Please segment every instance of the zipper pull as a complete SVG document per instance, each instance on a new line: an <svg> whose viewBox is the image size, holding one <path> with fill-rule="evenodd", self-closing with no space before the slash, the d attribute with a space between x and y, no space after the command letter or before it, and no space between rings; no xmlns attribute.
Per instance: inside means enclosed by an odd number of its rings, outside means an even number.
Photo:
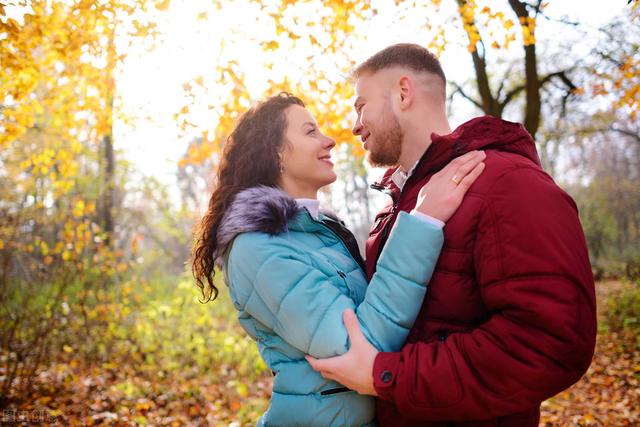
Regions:
<svg viewBox="0 0 640 427"><path fill-rule="evenodd" d="M380 184L376 182L377 183L370 184L370 188L381 192L393 198L393 193L391 189Z"/></svg>

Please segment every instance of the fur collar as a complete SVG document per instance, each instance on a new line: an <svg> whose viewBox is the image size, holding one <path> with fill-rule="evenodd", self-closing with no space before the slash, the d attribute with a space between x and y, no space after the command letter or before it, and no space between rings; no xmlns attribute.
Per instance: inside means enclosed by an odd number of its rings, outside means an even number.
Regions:
<svg viewBox="0 0 640 427"><path fill-rule="evenodd" d="M244 232L262 232L274 235L288 231L288 224L302 209L295 200L282 190L278 188L261 185L245 189L238 193L225 213L218 229L217 236L218 249L215 255L216 261L220 267L224 255L235 237ZM322 214L342 223L331 211L319 210Z"/></svg>

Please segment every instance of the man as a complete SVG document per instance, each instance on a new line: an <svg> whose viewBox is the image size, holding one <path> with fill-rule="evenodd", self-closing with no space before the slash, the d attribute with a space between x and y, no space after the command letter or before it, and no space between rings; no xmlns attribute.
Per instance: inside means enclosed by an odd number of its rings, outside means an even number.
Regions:
<svg viewBox="0 0 640 427"><path fill-rule="evenodd" d="M445 76L436 58L419 45L399 44L380 51L355 69L357 121L352 132L360 136L372 164L391 167L374 187L390 194L392 202L377 215L366 246L367 273L369 278L375 273L376 261L399 211L411 211L421 186L453 158L472 150L484 150L486 168L467 193L460 208L446 224L444 246L419 316L401 352L380 353L363 338L352 312L345 312L344 320L351 338L350 351L341 356L320 361L307 356L314 369L356 391L378 396L377 415L380 426L538 426L541 402L573 384L585 373L591 361L595 345L596 325L594 286L585 240L574 201L543 171L532 138L521 125L486 116L472 119L451 132L445 112Z"/></svg>

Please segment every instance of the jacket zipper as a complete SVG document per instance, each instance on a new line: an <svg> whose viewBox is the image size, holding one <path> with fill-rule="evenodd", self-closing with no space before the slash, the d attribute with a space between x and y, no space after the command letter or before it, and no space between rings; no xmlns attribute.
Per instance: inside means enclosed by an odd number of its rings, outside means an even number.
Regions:
<svg viewBox="0 0 640 427"><path fill-rule="evenodd" d="M341 236L340 236L328 226L321 221L316 220L305 207L304 209L305 211L311 220L330 232L332 234L340 241L342 245L349 254L351 254L351 252L348 247L346 243L342 238ZM357 261L356 260L356 264L357 264L362 268Z"/></svg>
<svg viewBox="0 0 640 427"><path fill-rule="evenodd" d="M381 238L377 253L376 260L379 259L381 253L390 232L390 226L392 222L393 217L397 209L399 202L400 196L396 199L393 195L392 191L388 188L378 183L370 184L370 188L374 189L390 196L392 200L392 208L388 216L389 219L387 221L381 232Z"/></svg>
<svg viewBox="0 0 640 427"><path fill-rule="evenodd" d="M348 253L351 253L345 241L335 232L329 227L322 222L315 219L313 217L308 210L304 208L307 214L312 221L318 224L325 229L335 236L336 236ZM339 393L353 391L346 387L338 387L319 392L321 395L325 396ZM344 279L346 278L346 274L340 270L337 270L338 275Z"/></svg>

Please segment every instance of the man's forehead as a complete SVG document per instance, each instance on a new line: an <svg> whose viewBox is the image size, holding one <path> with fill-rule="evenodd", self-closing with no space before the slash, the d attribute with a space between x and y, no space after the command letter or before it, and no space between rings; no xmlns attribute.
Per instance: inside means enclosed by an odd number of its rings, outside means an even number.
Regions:
<svg viewBox="0 0 640 427"><path fill-rule="evenodd" d="M355 91L356 97L363 96L370 91L371 86L372 88L372 83L375 79L375 75L370 73L365 73L358 77L355 84Z"/></svg>
<svg viewBox="0 0 640 427"><path fill-rule="evenodd" d="M355 88L356 96L373 93L376 89L380 89L389 85L391 81L393 81L402 70L396 67L392 67L372 72L365 72L360 75L356 81Z"/></svg>

